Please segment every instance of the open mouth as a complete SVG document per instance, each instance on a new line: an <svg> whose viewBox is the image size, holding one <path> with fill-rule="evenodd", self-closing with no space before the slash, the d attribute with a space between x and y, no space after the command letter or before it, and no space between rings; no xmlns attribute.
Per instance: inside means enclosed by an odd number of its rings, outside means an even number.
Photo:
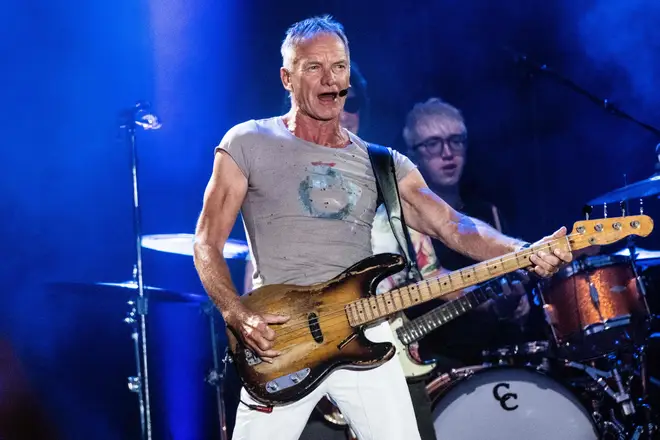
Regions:
<svg viewBox="0 0 660 440"><path fill-rule="evenodd" d="M338 92L329 92L325 93L322 93L318 95L318 99L322 102L327 103L331 103L335 102L338 96Z"/></svg>
<svg viewBox="0 0 660 440"><path fill-rule="evenodd" d="M443 165L441 168L446 171L453 171L457 169L457 165L455 164L446 164L448 165Z"/></svg>

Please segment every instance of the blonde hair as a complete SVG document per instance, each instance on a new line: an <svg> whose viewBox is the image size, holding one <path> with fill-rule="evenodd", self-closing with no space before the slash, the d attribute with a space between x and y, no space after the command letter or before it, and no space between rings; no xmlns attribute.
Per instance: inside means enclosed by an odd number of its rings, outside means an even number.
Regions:
<svg viewBox="0 0 660 440"><path fill-rule="evenodd" d="M403 130L403 138L408 147L412 147L414 136L414 131L419 121L427 117L440 116L438 117L453 119L465 124L465 121L460 110L439 98L433 97L424 102L416 103L406 116L405 124Z"/></svg>

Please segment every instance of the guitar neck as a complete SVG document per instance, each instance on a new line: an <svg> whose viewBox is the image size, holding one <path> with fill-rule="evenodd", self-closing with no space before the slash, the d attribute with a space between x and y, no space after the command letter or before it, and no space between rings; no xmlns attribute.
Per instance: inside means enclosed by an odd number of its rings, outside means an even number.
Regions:
<svg viewBox="0 0 660 440"><path fill-rule="evenodd" d="M420 340L425 336L437 328L477 307L487 301L491 297L480 287L476 289L468 292L458 298L440 306L425 314L413 320L406 322L396 330L397 335L402 342L407 345Z"/></svg>
<svg viewBox="0 0 660 440"><path fill-rule="evenodd" d="M346 305L346 312L353 327L364 325L395 313L446 295L490 280L533 265L530 261L530 256L539 251L544 251L552 254L557 248L568 252L573 249L587 247L584 243L579 242L581 237L574 238L567 236L560 239L544 243L470 266L436 278L426 279L419 282L395 289L386 293L364 298Z"/></svg>

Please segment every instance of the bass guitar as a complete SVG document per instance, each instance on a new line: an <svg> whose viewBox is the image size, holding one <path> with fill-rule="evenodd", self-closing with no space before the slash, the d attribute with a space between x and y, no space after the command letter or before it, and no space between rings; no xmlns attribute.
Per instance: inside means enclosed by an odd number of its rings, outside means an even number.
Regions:
<svg viewBox="0 0 660 440"><path fill-rule="evenodd" d="M273 349L282 352L271 363L263 361L228 328L228 340L233 360L245 389L255 400L268 405L283 404L298 400L311 392L334 370L340 368L365 369L375 368L393 357L396 349L390 342L374 343L366 338L363 330L366 325L411 307L524 268L531 267L530 256L539 251L553 253L555 249L574 251L596 245L610 244L631 235L646 237L653 230L653 221L649 216L641 215L580 221L575 223L571 234L464 268L433 279L428 279L377 295L373 294L382 279L403 269L405 260L398 254L380 254L362 260L329 281L308 286L288 285L265 285L240 298L246 307L259 314L268 313L291 316L287 323L272 325L276 335Z"/></svg>

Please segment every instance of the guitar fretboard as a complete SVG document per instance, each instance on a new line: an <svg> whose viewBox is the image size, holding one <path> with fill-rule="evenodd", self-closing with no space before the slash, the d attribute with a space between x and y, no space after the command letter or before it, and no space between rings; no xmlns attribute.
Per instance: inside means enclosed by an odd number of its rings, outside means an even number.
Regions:
<svg viewBox="0 0 660 440"><path fill-rule="evenodd" d="M544 243L470 266L436 278L426 279L414 284L398 288L386 293L361 299L346 305L345 309L350 323L354 327L366 324L408 308L443 296L515 271L533 265L530 261L530 256L541 250L551 254L557 249L568 251L578 248L586 247L587 244L579 243L581 236L576 240L568 236L561 239Z"/></svg>
<svg viewBox="0 0 660 440"><path fill-rule="evenodd" d="M423 315L411 321L404 323L401 327L397 329L397 335L402 342L407 345L421 339L429 333L450 321L462 315L484 303L489 299L489 295L480 287L442 305Z"/></svg>

